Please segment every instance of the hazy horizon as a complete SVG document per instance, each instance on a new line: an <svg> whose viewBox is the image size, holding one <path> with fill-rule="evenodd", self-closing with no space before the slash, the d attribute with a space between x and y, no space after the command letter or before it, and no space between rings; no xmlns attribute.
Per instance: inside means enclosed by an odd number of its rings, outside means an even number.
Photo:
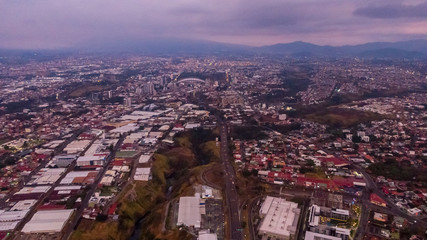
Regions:
<svg viewBox="0 0 427 240"><path fill-rule="evenodd" d="M285 1L275 0L264 2L252 0L243 1L239 0L198 1L194 0L142 1L132 0L125 2L106 0L94 0L90 1L74 0L52 1L20 0L14 1L0 0L0 49L58 49L115 43L125 41L134 42L152 39L190 39L253 46L261 46L299 41L322 45L339 46L361 44L371 42L393 42L427 38L427 0L380 0L375 2L359 0L352 1L330 0L320 0Z"/></svg>

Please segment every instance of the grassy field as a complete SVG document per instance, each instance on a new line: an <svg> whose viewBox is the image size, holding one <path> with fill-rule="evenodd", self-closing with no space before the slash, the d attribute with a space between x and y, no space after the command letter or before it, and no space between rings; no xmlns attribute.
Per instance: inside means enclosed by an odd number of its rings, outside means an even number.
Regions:
<svg viewBox="0 0 427 240"><path fill-rule="evenodd" d="M79 225L77 230L71 235L70 240L79 240L83 239L88 240L101 240L107 239L105 240L114 239L125 239L120 237L118 229L118 222L113 221L101 222L97 222L90 220L83 220Z"/></svg>
<svg viewBox="0 0 427 240"><path fill-rule="evenodd" d="M224 171L223 173L222 165L219 163L213 163L209 168L209 172L208 170L205 175L205 179L210 182L215 183L222 188L224 188Z"/></svg>
<svg viewBox="0 0 427 240"><path fill-rule="evenodd" d="M327 179L327 177L325 173L325 172L318 168L315 169L311 172L309 172L305 173L305 176L311 178L323 179Z"/></svg>
<svg viewBox="0 0 427 240"><path fill-rule="evenodd" d="M204 154L211 157L210 161L219 161L220 159L220 148L216 145L216 141L209 141L205 143L202 143L201 145L201 149Z"/></svg>
<svg viewBox="0 0 427 240"><path fill-rule="evenodd" d="M154 155L155 160L152 169L153 180L148 183L139 182L135 182L127 187L121 194L121 195L117 202L118 204L119 221L96 222L89 228L80 223L78 231L74 232L71 239L87 239L91 240L104 239L129 239L136 221L146 213L152 211L156 204L162 202L165 198L164 194L167 185L165 176L170 170L167 157L159 154Z"/></svg>
<svg viewBox="0 0 427 240"><path fill-rule="evenodd" d="M82 86L75 89L68 95L71 97L80 97L84 96L89 93L92 92L96 92L105 90L108 88L98 85L84 85L86 86Z"/></svg>
<svg viewBox="0 0 427 240"><path fill-rule="evenodd" d="M386 118L379 114L371 112L367 112L349 109L345 109L333 107L328 108L319 110L317 112L306 115L306 118L309 120L332 126L343 127L349 127L354 126L360 123L365 123Z"/></svg>

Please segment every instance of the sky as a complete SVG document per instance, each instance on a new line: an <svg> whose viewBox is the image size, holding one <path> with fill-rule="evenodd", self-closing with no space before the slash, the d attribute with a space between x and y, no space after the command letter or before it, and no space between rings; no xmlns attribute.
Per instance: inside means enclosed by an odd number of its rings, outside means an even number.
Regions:
<svg viewBox="0 0 427 240"><path fill-rule="evenodd" d="M254 46L259 46L297 41L303 41L323 45L350 45L376 41L390 42L415 39L427 39L427 0L255 0L0 0L0 48L17 49L56 49L125 41L141 41L147 39L167 39L171 38L205 40Z"/></svg>

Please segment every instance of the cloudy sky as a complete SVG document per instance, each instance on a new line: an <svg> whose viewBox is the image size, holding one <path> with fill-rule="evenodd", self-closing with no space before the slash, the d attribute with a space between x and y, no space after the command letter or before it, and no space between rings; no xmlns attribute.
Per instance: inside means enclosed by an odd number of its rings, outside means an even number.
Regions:
<svg viewBox="0 0 427 240"><path fill-rule="evenodd" d="M427 0L255 0L0 0L0 48L52 49L79 46L88 44L126 40L137 41L145 39L170 38L198 39L256 46L297 41L303 41L325 45L336 45L355 44L376 41L396 41L422 38L427 40Z"/></svg>

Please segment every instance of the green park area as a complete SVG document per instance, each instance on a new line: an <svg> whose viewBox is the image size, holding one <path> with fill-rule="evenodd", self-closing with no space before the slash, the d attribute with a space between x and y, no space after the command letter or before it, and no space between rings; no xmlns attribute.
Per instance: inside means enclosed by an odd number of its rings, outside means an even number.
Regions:
<svg viewBox="0 0 427 240"><path fill-rule="evenodd" d="M346 109L334 107L327 107L329 108L320 109L304 116L309 120L323 124L326 124L331 126L342 127L351 127L361 123L365 123L377 120L381 120L385 117L377 113L361 111L350 109Z"/></svg>
<svg viewBox="0 0 427 240"><path fill-rule="evenodd" d="M175 145L171 147L159 149L153 156L154 159L152 167L152 180L144 183L138 182L132 182L120 193L117 201L118 205L118 213L119 217L118 221L111 220L101 221L93 221L89 224L80 224L72 236L72 240L83 239L93 240L102 239L129 239L134 229L137 222L141 231L139 239L149 240L160 239L192 239L192 236L186 232L178 229L174 229L163 231L164 221L167 217L167 213L166 209L169 202L181 196L191 194L193 190L192 186L197 182L197 178L201 172L210 163L219 160L219 151L215 144L215 136L211 131L199 130L181 133L175 137Z"/></svg>

